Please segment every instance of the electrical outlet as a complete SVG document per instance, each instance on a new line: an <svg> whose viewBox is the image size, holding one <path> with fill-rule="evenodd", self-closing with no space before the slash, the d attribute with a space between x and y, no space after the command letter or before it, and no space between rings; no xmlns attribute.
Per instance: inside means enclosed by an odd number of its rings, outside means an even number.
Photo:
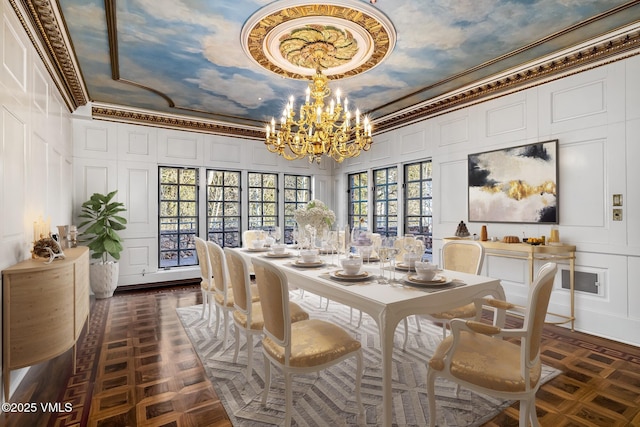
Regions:
<svg viewBox="0 0 640 427"><path fill-rule="evenodd" d="M613 220L616 221L622 221L622 215L623 217L622 210L623 209L613 209Z"/></svg>

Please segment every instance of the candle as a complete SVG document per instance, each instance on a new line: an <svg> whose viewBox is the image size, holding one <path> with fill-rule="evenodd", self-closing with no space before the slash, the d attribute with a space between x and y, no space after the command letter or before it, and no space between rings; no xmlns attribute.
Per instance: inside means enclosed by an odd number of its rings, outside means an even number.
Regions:
<svg viewBox="0 0 640 427"><path fill-rule="evenodd" d="M340 99L341 93L340 89L337 89L336 94L337 105L340 105Z"/></svg>
<svg viewBox="0 0 640 427"><path fill-rule="evenodd" d="M310 89L308 86L305 93L306 93L306 99L305 103L308 104L309 104L310 96Z"/></svg>

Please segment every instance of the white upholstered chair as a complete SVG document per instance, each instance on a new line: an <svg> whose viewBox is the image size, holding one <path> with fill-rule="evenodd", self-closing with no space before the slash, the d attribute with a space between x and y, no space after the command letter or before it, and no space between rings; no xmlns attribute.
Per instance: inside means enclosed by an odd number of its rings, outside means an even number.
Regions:
<svg viewBox="0 0 640 427"><path fill-rule="evenodd" d="M355 384L355 394L360 414L364 412L360 394L360 388L363 369L363 356L360 342L352 337L342 328L330 322L317 319L310 319L291 323L288 283L286 276L274 265L258 258L253 258L253 263L257 282L261 297L260 301L264 319L264 330L265 336L262 342L265 366L265 386L262 397L262 404L266 404L270 386L272 364L281 367L285 380L285 426L291 425L292 399L292 374L297 373L317 372L340 362L348 357L355 357L357 365Z"/></svg>
<svg viewBox="0 0 640 427"><path fill-rule="evenodd" d="M477 275L481 273L485 252L484 248L478 241L462 240L447 241L442 248L442 268L446 270L452 270ZM415 321L419 326L420 317L424 317L428 319L442 324L443 340L446 336L447 326L450 320L457 318L470 319L476 317L476 308L473 302L444 312L433 313L426 315L415 316ZM405 332L403 348L406 348L408 337L407 319L405 317Z"/></svg>
<svg viewBox="0 0 640 427"><path fill-rule="evenodd" d="M199 266L201 271L201 290L203 306L201 318L204 319L208 311L207 318L209 326L211 326L212 312L214 305L215 286L210 262L206 245L206 241L198 237L195 237L195 243Z"/></svg>
<svg viewBox="0 0 640 427"><path fill-rule="evenodd" d="M431 427L436 426L435 379L440 376L477 392L502 398L520 401L519 420L519 427L528 427L530 422L534 427L539 426L535 408L535 395L540 385L541 372L540 348L542 331L557 269L556 263L547 263L541 267L534 282L529 288L528 299L526 307L517 306L504 301L489 299L479 299L475 302L478 315L475 320L455 319L451 321L451 334L441 342L428 364L427 389L429 404L429 421ZM520 311L524 316L522 328L508 329L480 322L482 304L487 304L494 310Z"/></svg>
<svg viewBox="0 0 640 427"><path fill-rule="evenodd" d="M229 279L226 260L223 249L217 244L211 241L207 241L207 247L215 284L215 290L214 301L216 308L216 321L214 331L216 337L220 328L221 322L221 313L223 318L223 349L226 348L228 333L229 319L229 315L234 309L234 296L232 287L229 284ZM259 301L259 296L257 286L253 285L250 294L253 301Z"/></svg>
<svg viewBox="0 0 640 427"><path fill-rule="evenodd" d="M253 335L262 335L264 323L261 305L259 301L252 302L252 284L250 278L249 267L249 263L237 252L228 248L224 248L224 252L228 266L229 280L232 286L234 301L234 306L233 319L235 327L235 340L234 363L237 363L240 345L240 330L244 331L246 336L247 350L247 365L246 378L251 377L253 357ZM308 319L310 315L296 304L290 301L289 308L291 322L295 322Z"/></svg>

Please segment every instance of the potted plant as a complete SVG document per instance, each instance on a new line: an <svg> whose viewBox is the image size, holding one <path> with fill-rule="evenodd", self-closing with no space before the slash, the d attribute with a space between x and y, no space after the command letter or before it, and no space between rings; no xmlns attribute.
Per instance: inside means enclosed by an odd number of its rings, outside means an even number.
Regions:
<svg viewBox="0 0 640 427"><path fill-rule="evenodd" d="M106 194L94 193L91 198L82 204L80 218L86 219L79 225L80 229L86 227L83 231L82 241L88 242L88 246L92 253L92 259L100 261L90 264L90 282L92 290L98 299L111 297L117 286L119 270L118 260L123 249L122 240L117 232L125 229L126 219L118 214L126 210L123 203L112 201L118 190ZM114 260L109 260L110 256Z"/></svg>

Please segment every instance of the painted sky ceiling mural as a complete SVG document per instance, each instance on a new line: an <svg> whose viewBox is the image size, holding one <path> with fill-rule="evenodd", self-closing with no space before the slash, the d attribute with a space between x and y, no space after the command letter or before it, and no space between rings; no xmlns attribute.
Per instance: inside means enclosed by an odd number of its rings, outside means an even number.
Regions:
<svg viewBox="0 0 640 427"><path fill-rule="evenodd" d="M345 68L331 84L333 89L339 88L355 105L374 119L392 114L489 76L638 21L640 17L640 5L638 1L592 0L379 0L373 5L361 0L325 2L323 6L311 6L299 1L223 0L59 0L60 6L91 101L169 113L206 118L247 126L261 126L279 113L290 95L301 97L307 85L298 75L278 67L277 56L304 65L319 42L332 41L323 49L335 50L331 65L339 66L341 59L361 61L355 71ZM265 59L251 54L251 30L261 31L258 24L277 24L296 13L306 19L284 28L271 47L265 45ZM352 14L348 20L362 21L365 30L344 30L341 8ZM319 20L310 19L315 13L328 15L331 19L320 26ZM277 13L286 6L288 15ZM369 21L366 17L375 15L380 17Z"/></svg>

